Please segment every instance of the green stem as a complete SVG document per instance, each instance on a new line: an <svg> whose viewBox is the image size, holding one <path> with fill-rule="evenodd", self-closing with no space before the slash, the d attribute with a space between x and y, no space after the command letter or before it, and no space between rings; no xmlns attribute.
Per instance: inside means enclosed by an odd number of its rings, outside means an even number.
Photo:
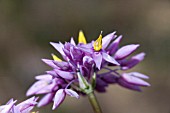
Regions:
<svg viewBox="0 0 170 113"><path fill-rule="evenodd" d="M102 111L100 107L96 97L94 93L95 92L92 92L88 94L88 97L91 104L93 108L94 112L95 113L102 113Z"/></svg>

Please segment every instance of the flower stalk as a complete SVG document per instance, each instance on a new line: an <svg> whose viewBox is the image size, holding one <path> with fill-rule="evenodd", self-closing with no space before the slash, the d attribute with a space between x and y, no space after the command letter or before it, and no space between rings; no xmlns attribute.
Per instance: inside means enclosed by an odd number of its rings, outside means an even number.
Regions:
<svg viewBox="0 0 170 113"><path fill-rule="evenodd" d="M102 113L102 111L96 97L94 93L95 92L92 92L88 94L88 98L90 102L92 107L93 107L94 113Z"/></svg>

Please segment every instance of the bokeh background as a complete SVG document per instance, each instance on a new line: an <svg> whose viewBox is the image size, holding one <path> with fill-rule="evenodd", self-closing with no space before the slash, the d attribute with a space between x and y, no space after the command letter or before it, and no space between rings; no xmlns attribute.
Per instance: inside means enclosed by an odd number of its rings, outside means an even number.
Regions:
<svg viewBox="0 0 170 113"><path fill-rule="evenodd" d="M170 0L120 0L101 1L93 0L94 1L86 0L87 1L79 0L24 0L0 0L0 104L4 104L6 102L12 97L18 99L18 103L26 98L25 93L34 81L35 76L43 73L50 68L41 61L41 58L51 58L50 54L53 53L58 54L49 43L51 41L60 42L69 41L71 36L73 36L77 42L78 31L81 29L84 31L88 41L96 39L102 29L104 35L113 31L117 31L118 36L120 34L124 35L121 45L132 43L140 43L141 45L137 52L143 51L147 53L145 60L130 71L138 71L150 76L149 82L150 82L152 86L148 88L144 88L142 93L127 90L119 86L115 85L110 86L107 90L107 93L99 94L97 93L98 100L102 107L104 113L170 113L170 76L168 72L170 60L170 12ZM42 113L93 113L92 109L86 97L83 97L78 100L68 97L64 102L57 110L52 111L50 105L38 110Z"/></svg>

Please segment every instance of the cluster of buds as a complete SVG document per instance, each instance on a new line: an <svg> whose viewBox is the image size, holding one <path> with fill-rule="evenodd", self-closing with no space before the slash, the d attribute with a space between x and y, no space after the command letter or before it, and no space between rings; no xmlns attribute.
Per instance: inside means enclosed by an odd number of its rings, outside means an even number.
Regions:
<svg viewBox="0 0 170 113"><path fill-rule="evenodd" d="M78 37L78 43L77 45L72 37L70 41L63 44L61 42L57 43L51 42L50 44L60 53L62 58L57 57L56 55L52 54L53 59L42 59L43 63L44 62L52 68L52 70L46 71L46 74L40 75L35 77L37 81L29 88L27 92L27 96L43 94L44 95L38 103L38 107L44 106L52 102L53 102L53 110L57 108L65 99L66 95L77 98L81 95L87 95L95 90L99 92L106 92L106 87L110 84L117 84L123 87L133 90L137 91L141 91L141 86L149 86L151 85L142 79L149 79L146 75L136 72L125 73L124 71L132 68L144 59L145 53L140 53L131 57L130 56L139 46L139 44L132 44L124 46L120 48L119 44L123 36L117 36L114 32L102 37L102 31L97 40L89 43L86 42L86 38L81 30ZM107 70L103 72L99 70ZM121 73L118 71L123 71Z"/></svg>

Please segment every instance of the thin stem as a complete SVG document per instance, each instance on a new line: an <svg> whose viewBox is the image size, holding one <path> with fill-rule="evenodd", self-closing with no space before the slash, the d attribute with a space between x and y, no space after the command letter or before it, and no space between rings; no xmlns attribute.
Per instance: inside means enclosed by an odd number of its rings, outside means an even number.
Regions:
<svg viewBox="0 0 170 113"><path fill-rule="evenodd" d="M88 98L93 108L94 112L95 113L102 113L102 111L100 107L96 97L94 93L95 92L92 92L88 94Z"/></svg>

